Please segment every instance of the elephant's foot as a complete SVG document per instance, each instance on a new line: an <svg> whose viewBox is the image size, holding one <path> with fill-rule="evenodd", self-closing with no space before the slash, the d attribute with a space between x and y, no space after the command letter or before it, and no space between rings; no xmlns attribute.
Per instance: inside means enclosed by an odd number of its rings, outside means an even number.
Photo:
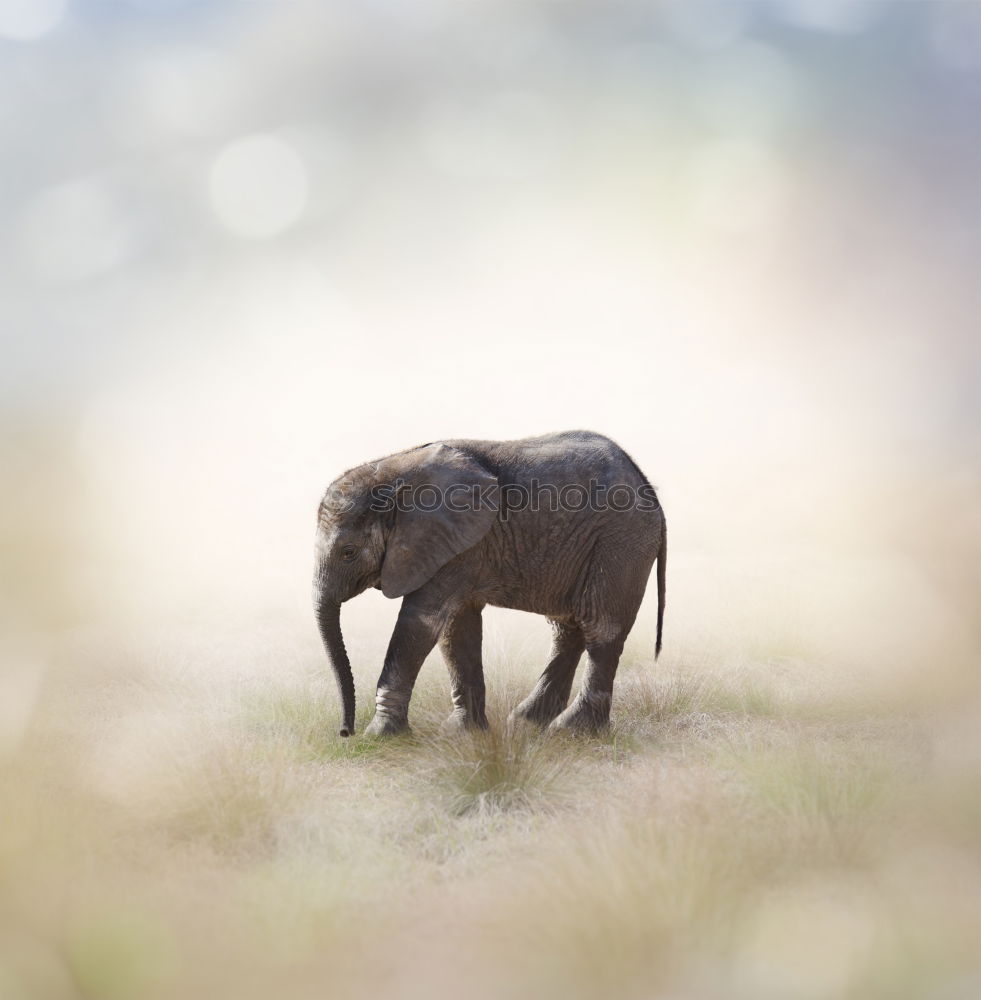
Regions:
<svg viewBox="0 0 981 1000"><path fill-rule="evenodd" d="M550 723L561 711L562 706L549 704L546 700L529 698L513 709L508 718L509 724L517 721L528 722L543 728L547 727Z"/></svg>
<svg viewBox="0 0 981 1000"><path fill-rule="evenodd" d="M586 695L580 694L572 705L554 719L548 727L550 732L563 731L592 735L600 734L609 728L611 695L602 693L593 693Z"/></svg>
<svg viewBox="0 0 981 1000"><path fill-rule="evenodd" d="M408 712L409 696L399 688L384 686L380 684L376 693L376 709L375 714L365 731L365 735L370 737L389 736L408 731Z"/></svg>
<svg viewBox="0 0 981 1000"><path fill-rule="evenodd" d="M407 732L409 729L407 717L394 717L377 712L364 731L365 737L385 737Z"/></svg>
<svg viewBox="0 0 981 1000"><path fill-rule="evenodd" d="M447 718L442 725L442 732L446 734L452 734L471 731L484 730L489 729L486 716L467 712L456 708Z"/></svg>

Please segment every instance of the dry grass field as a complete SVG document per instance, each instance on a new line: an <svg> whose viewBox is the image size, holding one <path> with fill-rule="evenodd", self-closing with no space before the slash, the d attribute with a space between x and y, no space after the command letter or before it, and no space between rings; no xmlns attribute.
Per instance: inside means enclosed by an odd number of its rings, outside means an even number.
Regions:
<svg viewBox="0 0 981 1000"><path fill-rule="evenodd" d="M607 739L548 738L504 722L540 665L535 631L520 632L513 612L491 630L486 652L493 729L473 737L440 735L449 689L437 657L425 667L413 702L413 734L383 743L336 737L336 697L313 638L254 628L250 634L168 633L155 640L75 634L61 640L33 700L29 722L3 758L0 803L0 993L8 1000L252 997L535 997L970 998L981 988L981 715L965 681L962 699L919 697L918 709L847 686L830 687L811 663L788 656L735 660L689 643L654 667L644 632L633 636L619 676L614 728ZM356 664L376 656L386 637L358 639L349 629ZM358 692L371 691L371 673L364 670Z"/></svg>

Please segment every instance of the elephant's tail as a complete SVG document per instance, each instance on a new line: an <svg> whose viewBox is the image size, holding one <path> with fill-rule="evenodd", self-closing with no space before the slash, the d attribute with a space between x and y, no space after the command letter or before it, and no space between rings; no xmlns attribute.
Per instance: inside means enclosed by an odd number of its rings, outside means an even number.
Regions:
<svg viewBox="0 0 981 1000"><path fill-rule="evenodd" d="M659 656L662 645L662 638L665 603L666 568L667 542L666 523L663 523L662 534L662 542L657 559L656 579L657 583L657 619L656 636L655 659Z"/></svg>

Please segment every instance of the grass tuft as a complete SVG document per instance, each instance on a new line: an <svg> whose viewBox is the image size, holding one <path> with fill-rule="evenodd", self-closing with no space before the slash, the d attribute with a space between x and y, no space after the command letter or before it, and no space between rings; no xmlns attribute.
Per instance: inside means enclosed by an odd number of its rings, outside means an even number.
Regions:
<svg viewBox="0 0 981 1000"><path fill-rule="evenodd" d="M427 785L435 790L452 815L462 816L467 814L520 809L548 809L558 804L569 791L572 778L583 755L568 741L551 737L524 723L494 726L488 730L428 737L424 749L430 759L424 775Z"/></svg>

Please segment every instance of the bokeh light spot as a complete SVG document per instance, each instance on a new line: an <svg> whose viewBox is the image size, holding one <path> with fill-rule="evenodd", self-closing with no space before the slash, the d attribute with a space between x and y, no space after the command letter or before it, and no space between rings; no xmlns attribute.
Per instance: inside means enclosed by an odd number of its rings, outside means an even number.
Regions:
<svg viewBox="0 0 981 1000"><path fill-rule="evenodd" d="M801 28L838 34L857 34L869 28L889 4L864 0L779 0L773 7L781 18Z"/></svg>
<svg viewBox="0 0 981 1000"><path fill-rule="evenodd" d="M232 233L245 238L262 239L280 234L296 223L306 206L309 186L307 172L302 159L288 143L272 135L255 135L236 140L223 148L211 168L210 191L212 206L220 222Z"/></svg>
<svg viewBox="0 0 981 1000"><path fill-rule="evenodd" d="M234 67L230 59L222 53L206 49L185 46L171 48L142 60L137 85L142 106L159 123L176 131L191 134L204 134L219 121L232 101L236 84Z"/></svg>
<svg viewBox="0 0 981 1000"><path fill-rule="evenodd" d="M68 0L0 0L0 37L28 41L39 38L55 28L62 20Z"/></svg>

